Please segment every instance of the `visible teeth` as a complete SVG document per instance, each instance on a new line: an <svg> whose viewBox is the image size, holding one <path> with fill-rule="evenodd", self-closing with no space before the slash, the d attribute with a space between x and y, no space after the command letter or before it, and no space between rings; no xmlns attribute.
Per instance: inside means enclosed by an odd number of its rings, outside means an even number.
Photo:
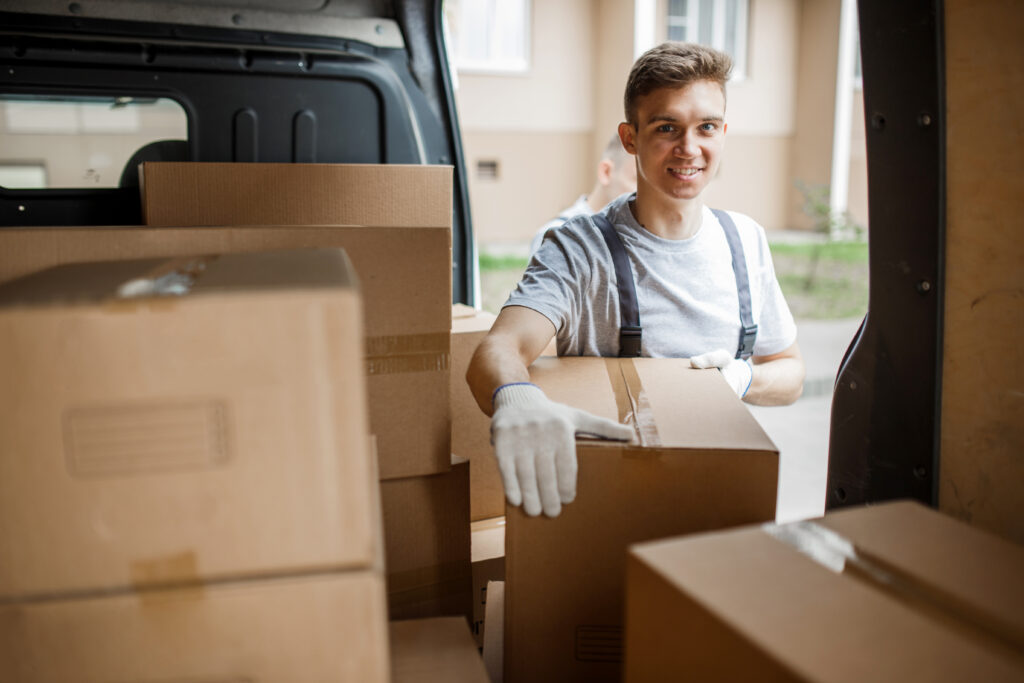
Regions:
<svg viewBox="0 0 1024 683"><path fill-rule="evenodd" d="M701 170L697 168L688 168L686 169L669 169L674 173L681 175L688 176L694 175Z"/></svg>

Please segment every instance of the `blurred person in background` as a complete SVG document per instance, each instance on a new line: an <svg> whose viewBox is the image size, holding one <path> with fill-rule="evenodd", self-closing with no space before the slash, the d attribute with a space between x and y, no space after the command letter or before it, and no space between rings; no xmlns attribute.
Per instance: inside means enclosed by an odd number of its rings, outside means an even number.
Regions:
<svg viewBox="0 0 1024 683"><path fill-rule="evenodd" d="M529 252L531 258L539 249L545 235L550 229L559 227L570 219L580 215L596 213L611 201L623 194L634 192L636 188L636 168L633 159L624 149L618 135L614 134L609 140L597 165L595 183L592 189L588 194L580 196L573 204L562 211L553 219L544 224L531 241Z"/></svg>

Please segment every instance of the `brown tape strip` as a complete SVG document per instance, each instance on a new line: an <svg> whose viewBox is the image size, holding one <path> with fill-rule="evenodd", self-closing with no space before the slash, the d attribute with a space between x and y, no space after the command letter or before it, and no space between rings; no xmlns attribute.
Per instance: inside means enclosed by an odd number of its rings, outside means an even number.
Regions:
<svg viewBox="0 0 1024 683"><path fill-rule="evenodd" d="M998 618L981 611L937 587L929 585L895 567L882 558L866 553L847 538L827 527L810 521L779 525L767 524L761 526L765 533L786 544L833 572L846 575L863 582L935 621L942 623L967 637L1001 650L1024 663L1024 635L1011 624L999 622Z"/></svg>
<svg viewBox="0 0 1024 683"><path fill-rule="evenodd" d="M605 364L617 406L619 422L633 427L640 445L644 447L659 447L661 442L649 399L632 359L607 358Z"/></svg>
<svg viewBox="0 0 1024 683"><path fill-rule="evenodd" d="M138 560L131 563L130 568L133 588L137 591L136 595L143 605L151 600L160 600L159 591L147 590L167 586L173 586L179 591L179 595L186 591L196 598L202 597L205 588L199 576L198 559L195 552L188 551L180 553L146 560Z"/></svg>
<svg viewBox="0 0 1024 683"><path fill-rule="evenodd" d="M450 333L430 333L428 334L380 336L366 338L366 372L370 375L395 374L399 373L441 371L450 369Z"/></svg>
<svg viewBox="0 0 1024 683"><path fill-rule="evenodd" d="M645 447L657 447L662 445L649 399L644 388L635 365L631 359L621 359L620 368L633 403L633 414L640 444Z"/></svg>

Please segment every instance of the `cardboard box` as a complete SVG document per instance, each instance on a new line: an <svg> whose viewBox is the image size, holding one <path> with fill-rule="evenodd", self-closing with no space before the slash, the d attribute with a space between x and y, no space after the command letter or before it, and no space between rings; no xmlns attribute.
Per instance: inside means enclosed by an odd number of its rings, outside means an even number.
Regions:
<svg viewBox="0 0 1024 683"><path fill-rule="evenodd" d="M578 681L620 681L621 641L627 546L645 540L774 520L778 473L777 449L716 370L693 370L686 359L542 358L531 367L531 378L551 399L635 426L640 444L577 441L579 469L577 496L555 519L526 517L520 508L508 508L506 515L505 680L509 683L539 680Z"/></svg>
<svg viewBox="0 0 1024 683"><path fill-rule="evenodd" d="M505 585L504 581L490 581L487 585L487 592L490 597L486 607L485 618L485 635L482 655L486 669L493 683L503 683L504 677L504 667L503 663L504 655L504 605Z"/></svg>
<svg viewBox="0 0 1024 683"><path fill-rule="evenodd" d="M503 485L490 440L490 418L479 409L466 381L466 371L476 348L488 332L497 316L457 303L452 309L451 374L452 433L451 437L452 453L470 460L471 517L473 521L503 516L505 503Z"/></svg>
<svg viewBox="0 0 1024 683"><path fill-rule="evenodd" d="M154 226L297 225L351 225L417 227L452 226L452 166L427 165L167 162L146 162L140 165L140 185L144 223Z"/></svg>
<svg viewBox="0 0 1024 683"><path fill-rule="evenodd" d="M1024 681L1024 549L915 503L901 502L834 512L816 521L754 527L633 546L629 553L625 681L665 681L667 675L680 680L865 681Z"/></svg>
<svg viewBox="0 0 1024 683"><path fill-rule="evenodd" d="M388 479L447 471L450 465L450 430L449 385L451 292L450 235L449 227L255 227L215 228L140 228L136 227L70 228L13 228L0 230L0 281L59 264L214 253L238 253L309 247L344 247L357 271L364 302L368 383L371 425L379 440L380 478Z"/></svg>
<svg viewBox="0 0 1024 683"><path fill-rule="evenodd" d="M184 259L165 259L62 266L0 286L0 462L0 598L9 599L62 593L176 584L315 569L363 568L379 564L380 546L374 464L369 450L360 299L345 252L328 249ZM177 295L131 296L124 290L146 282L179 286Z"/></svg>
<svg viewBox="0 0 1024 683"><path fill-rule="evenodd" d="M189 590L145 591L71 599L0 605L0 680L22 683L64 683L248 681L386 682L390 680L384 588L380 572L363 570L319 575L209 584Z"/></svg>
<svg viewBox="0 0 1024 683"><path fill-rule="evenodd" d="M472 585L469 505L469 461L452 455L450 472L441 474L386 481L380 483L386 549L385 557L390 618L394 620L456 615L464 617L468 625L472 619Z"/></svg>
<svg viewBox="0 0 1024 683"><path fill-rule="evenodd" d="M465 621L457 616L392 622L389 624L393 683L490 683L479 652L469 634Z"/></svg>
<svg viewBox="0 0 1024 683"><path fill-rule="evenodd" d="M473 582L473 620L471 629L478 646L483 647L488 582L505 580L504 533L505 517L491 519L472 522L471 529L472 574Z"/></svg>

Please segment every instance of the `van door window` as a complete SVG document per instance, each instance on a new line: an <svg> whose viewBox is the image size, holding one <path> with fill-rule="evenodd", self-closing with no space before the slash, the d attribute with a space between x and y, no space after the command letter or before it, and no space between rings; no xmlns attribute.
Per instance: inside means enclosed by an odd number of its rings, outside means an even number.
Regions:
<svg viewBox="0 0 1024 683"><path fill-rule="evenodd" d="M127 96L87 96L0 94L0 186L9 189L108 188L137 184L137 159L141 155L141 160L183 160L188 158L188 118L181 105L169 98Z"/></svg>

